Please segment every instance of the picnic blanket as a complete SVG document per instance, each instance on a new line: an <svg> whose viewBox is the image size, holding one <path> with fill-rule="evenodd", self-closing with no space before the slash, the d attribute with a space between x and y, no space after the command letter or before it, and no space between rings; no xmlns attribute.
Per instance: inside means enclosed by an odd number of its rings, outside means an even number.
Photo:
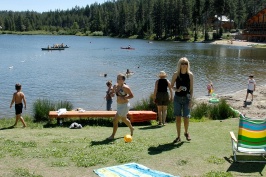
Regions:
<svg viewBox="0 0 266 177"><path fill-rule="evenodd" d="M170 174L165 173L160 171L153 170L147 167L140 164L134 163L127 163L129 164L125 164L116 166L101 168L93 171L99 176L102 177L177 177Z"/></svg>

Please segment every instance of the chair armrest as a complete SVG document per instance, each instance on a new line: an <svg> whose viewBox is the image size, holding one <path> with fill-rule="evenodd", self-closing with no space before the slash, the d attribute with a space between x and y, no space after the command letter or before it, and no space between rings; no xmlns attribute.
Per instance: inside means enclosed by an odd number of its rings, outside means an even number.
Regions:
<svg viewBox="0 0 266 177"><path fill-rule="evenodd" d="M234 133L235 132L230 131L231 139L232 139L236 142L238 142L238 141L235 136Z"/></svg>

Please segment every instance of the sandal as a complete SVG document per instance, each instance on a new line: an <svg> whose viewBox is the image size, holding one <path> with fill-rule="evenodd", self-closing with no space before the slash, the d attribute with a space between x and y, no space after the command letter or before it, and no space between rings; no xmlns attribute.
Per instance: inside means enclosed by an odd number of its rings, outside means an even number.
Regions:
<svg viewBox="0 0 266 177"><path fill-rule="evenodd" d="M191 139L189 135L189 133L184 133L184 137L185 136L187 141L190 141Z"/></svg>
<svg viewBox="0 0 266 177"><path fill-rule="evenodd" d="M175 143L180 142L181 141L180 137L178 137L172 142Z"/></svg>

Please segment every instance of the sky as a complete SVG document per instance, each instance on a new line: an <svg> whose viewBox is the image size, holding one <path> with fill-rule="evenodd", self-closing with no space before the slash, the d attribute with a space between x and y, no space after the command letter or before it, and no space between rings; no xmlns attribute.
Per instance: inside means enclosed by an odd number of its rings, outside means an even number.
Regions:
<svg viewBox="0 0 266 177"><path fill-rule="evenodd" d="M64 10L71 9L76 6L83 7L87 6L85 5L90 5L96 3L94 2L99 3L101 4L109 0L1 0L0 7L0 11L2 10L21 11L25 11L30 10L28 11L45 12L58 10Z"/></svg>

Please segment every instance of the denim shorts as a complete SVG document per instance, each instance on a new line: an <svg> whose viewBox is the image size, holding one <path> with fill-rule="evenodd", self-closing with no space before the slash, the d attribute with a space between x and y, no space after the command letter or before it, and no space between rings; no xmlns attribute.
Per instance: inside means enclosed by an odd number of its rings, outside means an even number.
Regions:
<svg viewBox="0 0 266 177"><path fill-rule="evenodd" d="M111 107L113 100L111 99L107 99L106 110L108 111L112 110L112 107Z"/></svg>
<svg viewBox="0 0 266 177"><path fill-rule="evenodd" d="M187 96L182 97L175 95L174 98L174 116L178 116L185 117L189 118L190 117L190 113L189 102L190 101Z"/></svg>

